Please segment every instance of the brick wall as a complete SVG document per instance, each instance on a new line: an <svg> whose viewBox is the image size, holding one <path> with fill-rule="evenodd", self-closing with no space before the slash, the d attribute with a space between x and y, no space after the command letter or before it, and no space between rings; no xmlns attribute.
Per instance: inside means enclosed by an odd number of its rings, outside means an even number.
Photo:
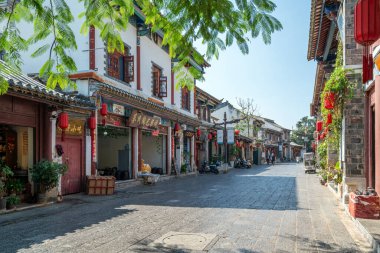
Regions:
<svg viewBox="0 0 380 253"><path fill-rule="evenodd" d="M354 92L354 96L350 99L349 99L345 105L344 111L345 119L345 148L345 167L347 176L365 176L364 169L364 151L365 147L364 142L364 112L365 112L364 108L365 100L364 95L362 90L361 77L360 73L355 75L350 75L349 77L350 81L358 83Z"/></svg>
<svg viewBox="0 0 380 253"><path fill-rule="evenodd" d="M344 28L345 34L344 61L344 66L361 65L362 63L362 47L355 42L354 35L354 8L358 0L344 0L344 23L345 27Z"/></svg>

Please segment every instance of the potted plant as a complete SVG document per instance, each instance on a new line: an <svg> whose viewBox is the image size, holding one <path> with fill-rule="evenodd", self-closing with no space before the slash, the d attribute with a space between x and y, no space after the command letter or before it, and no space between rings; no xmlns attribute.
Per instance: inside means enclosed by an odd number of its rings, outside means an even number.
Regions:
<svg viewBox="0 0 380 253"><path fill-rule="evenodd" d="M5 185L8 191L9 196L10 195L14 195L19 194L22 192L24 187L22 183L19 179L11 178L6 181Z"/></svg>
<svg viewBox="0 0 380 253"><path fill-rule="evenodd" d="M6 201L7 209L13 209L17 206L16 205L20 203L20 200L18 196L9 196Z"/></svg>
<svg viewBox="0 0 380 253"><path fill-rule="evenodd" d="M187 171L187 165L186 164L182 164L181 169L180 173L181 172L183 174L185 174Z"/></svg>
<svg viewBox="0 0 380 253"><path fill-rule="evenodd" d="M13 176L14 173L13 173L12 169L8 166L6 164L3 160L0 160L0 180L4 181L2 182L6 181L7 177L9 177Z"/></svg>
<svg viewBox="0 0 380 253"><path fill-rule="evenodd" d="M6 193L6 188L4 182L3 183L0 179L0 212L6 209L6 198L4 198Z"/></svg>
<svg viewBox="0 0 380 253"><path fill-rule="evenodd" d="M46 202L47 198L46 197L46 192L52 189L57 186L59 181L59 177L64 174L67 170L67 166L63 164L58 163L45 160L42 160L36 164L35 164L31 170L31 174L33 182L37 184L39 202Z"/></svg>
<svg viewBox="0 0 380 253"><path fill-rule="evenodd" d="M236 158L239 154L239 149L235 146L237 145L232 145L230 151L230 166L233 167L234 167L234 163L236 159Z"/></svg>

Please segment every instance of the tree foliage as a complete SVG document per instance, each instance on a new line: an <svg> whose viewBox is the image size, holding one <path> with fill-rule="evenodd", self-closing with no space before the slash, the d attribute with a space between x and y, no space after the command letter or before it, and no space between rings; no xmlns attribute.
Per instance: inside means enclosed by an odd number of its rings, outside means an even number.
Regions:
<svg viewBox="0 0 380 253"><path fill-rule="evenodd" d="M242 131L244 136L245 135L248 137L255 137L257 133L258 129L258 126L256 121L255 120L255 114L257 110L257 106L252 98L247 98L245 99L241 98L237 98L237 105L238 105L241 116L242 120L236 125L236 128Z"/></svg>
<svg viewBox="0 0 380 253"><path fill-rule="evenodd" d="M307 149L308 152L312 150L311 145L313 140L313 136L315 129L316 121L314 118L310 118L306 116L305 116L298 121L296 125L296 129L292 130L291 137L291 141L301 145L304 145L305 141L304 137L307 137L306 145Z"/></svg>
<svg viewBox="0 0 380 253"><path fill-rule="evenodd" d="M282 29L282 24L271 14L277 6L270 0L171 0L73 0L82 3L85 11L77 18L73 16L70 8L64 0L23 0L13 1L9 9L0 10L0 23L6 24L0 35L0 48L6 52L4 59L7 63L19 68L22 63L20 52L28 49L31 44L42 45L32 53L32 57L37 57L49 53L45 63L40 68L40 76L46 78L48 87L53 88L58 84L62 89L74 84L68 79L68 74L77 70L76 64L69 55L77 49L76 38L70 26L74 22L78 22L78 18L84 19L81 31L86 36L91 25L100 32L100 36L106 43L108 52L116 50L124 52L124 44L120 32L126 29L131 16L134 14L136 6L140 7L146 18L145 23L153 31L162 30L164 33L163 44L169 47L170 56L179 60L176 68L181 69L189 63L190 58L194 59L198 64L202 64L204 57L192 47L195 40L201 40L207 47L205 55L207 60L219 57L219 52L236 43L243 54L248 54L248 44L251 38L261 37L266 44L271 43L271 34ZM29 38L22 37L19 28L26 23L33 24L33 35ZM187 75L191 74L197 78L202 78L202 73L191 67ZM0 90L3 94L7 89L4 82L0 80Z"/></svg>

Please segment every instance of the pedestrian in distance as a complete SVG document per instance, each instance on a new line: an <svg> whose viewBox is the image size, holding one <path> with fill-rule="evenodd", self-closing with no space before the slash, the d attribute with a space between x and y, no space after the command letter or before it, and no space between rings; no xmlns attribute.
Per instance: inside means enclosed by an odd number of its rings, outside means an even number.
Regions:
<svg viewBox="0 0 380 253"><path fill-rule="evenodd" d="M271 154L271 159L272 165L274 165L275 157L273 150Z"/></svg>

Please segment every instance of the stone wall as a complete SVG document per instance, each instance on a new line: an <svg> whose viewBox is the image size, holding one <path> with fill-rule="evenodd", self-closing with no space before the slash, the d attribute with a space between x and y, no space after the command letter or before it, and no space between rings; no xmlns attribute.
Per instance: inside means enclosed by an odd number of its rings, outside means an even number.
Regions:
<svg viewBox="0 0 380 253"><path fill-rule="evenodd" d="M345 34L344 41L344 64L345 66L362 65L362 46L356 43L354 37L354 8L358 0L344 0L344 36Z"/></svg>
<svg viewBox="0 0 380 253"><path fill-rule="evenodd" d="M354 7L358 0L345 0L344 3L344 60L344 66L349 69L358 66L355 72L350 73L348 77L351 82L355 83L355 88L353 93L353 97L347 100L344 107L344 127L343 131L344 137L344 151L343 174L343 186L344 196L343 201L348 203L348 193L357 189L361 189L365 188L365 156L364 152L365 148L364 127L365 115L365 98L362 86L362 81L360 68L362 64L362 47L355 42L354 35Z"/></svg>

